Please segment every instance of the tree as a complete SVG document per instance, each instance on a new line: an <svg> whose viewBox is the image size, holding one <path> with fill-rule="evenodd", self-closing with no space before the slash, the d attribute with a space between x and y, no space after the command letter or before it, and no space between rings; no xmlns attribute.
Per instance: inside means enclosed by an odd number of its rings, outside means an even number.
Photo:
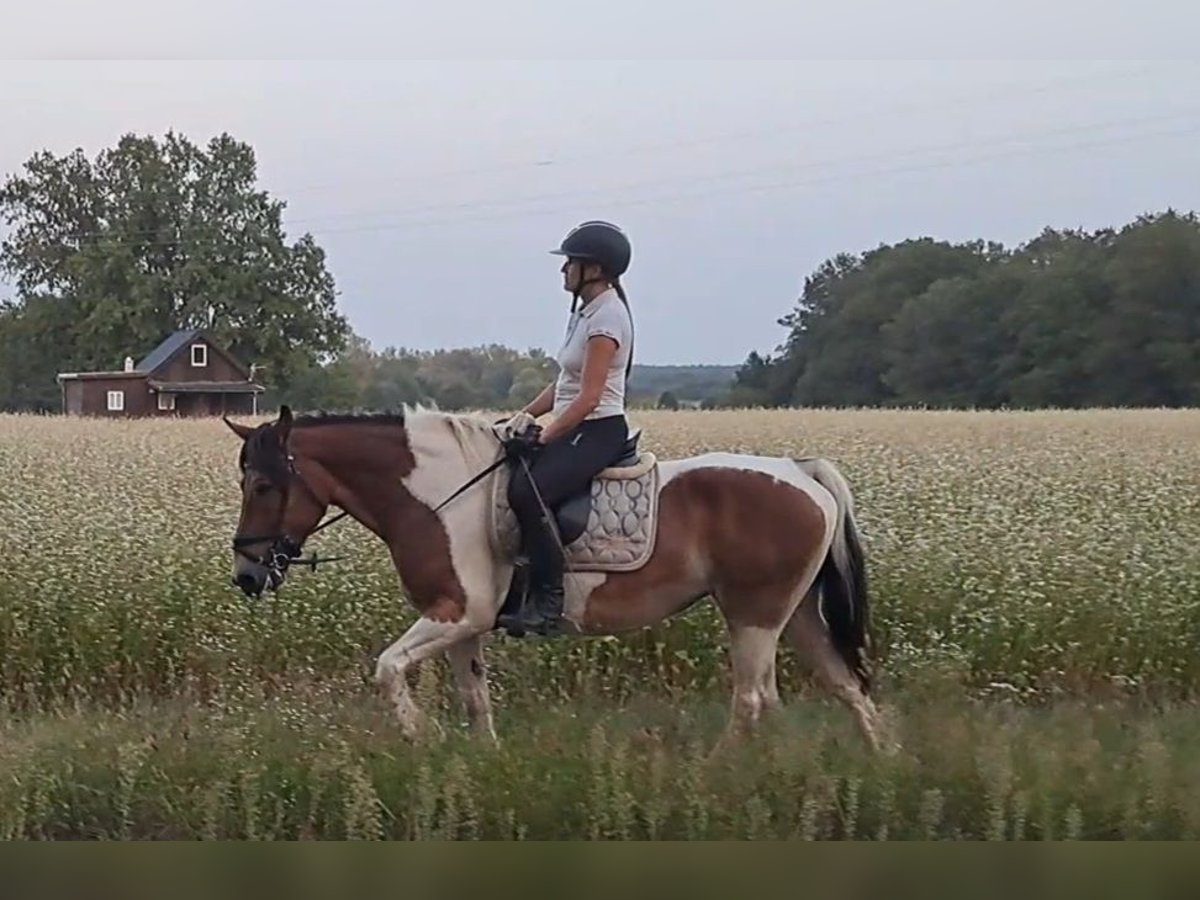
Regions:
<svg viewBox="0 0 1200 900"><path fill-rule="evenodd" d="M537 366L531 365L520 368L514 377L506 399L509 408L520 408L530 403L547 385L548 379L545 373Z"/></svg>
<svg viewBox="0 0 1200 900"><path fill-rule="evenodd" d="M992 242L947 243L921 239L878 248L860 256L838 254L809 276L794 310L779 321L790 333L773 358L751 353L737 374L724 405L926 405L944 407L1194 406L1200 403L1200 219L1170 211L1140 217L1118 230L1062 231L1048 229L1011 252Z"/></svg>
<svg viewBox="0 0 1200 900"><path fill-rule="evenodd" d="M894 392L886 382L885 327L907 302L928 290L938 279L974 275L986 264L990 249L979 243L960 245L921 239L876 249L866 254L857 268L843 262L806 286L806 294L815 293L816 297L804 297L794 319L794 328L802 331L790 337L788 346L797 374L792 400L809 405L877 405L894 399Z"/></svg>
<svg viewBox="0 0 1200 900"><path fill-rule="evenodd" d="M660 396L657 405L658 409L671 410L678 410L680 407L680 402L674 393L667 389Z"/></svg>
<svg viewBox="0 0 1200 900"><path fill-rule="evenodd" d="M1111 292L1103 271L1109 251L1107 237L1076 232L1060 232L1048 229L1016 252L1012 267L1015 281L1007 309L999 320L1009 337L1007 354L998 363L997 378L1004 383L1009 403L1017 407L1077 407L1095 403L1099 398L1088 360L1094 352L1096 329L1108 314Z"/></svg>
<svg viewBox="0 0 1200 900"><path fill-rule="evenodd" d="M892 320L883 327L885 372L883 378L896 404L956 408L997 406L1002 392L994 377L1006 342L998 321L1010 290L1006 280L998 273L990 277L975 278L962 276L939 279L929 289L905 302Z"/></svg>
<svg viewBox="0 0 1200 900"><path fill-rule="evenodd" d="M1097 390L1107 404L1123 406L1193 406L1200 402L1200 223L1194 215L1182 216L1170 211L1158 217L1141 217L1114 236L1104 276L1111 293L1107 315L1095 323L1088 366Z"/></svg>
<svg viewBox="0 0 1200 900"><path fill-rule="evenodd" d="M0 246L0 268L16 285L16 298L5 316L34 316L49 335L26 361L34 392L56 393L55 370L118 367L125 356L145 353L175 328L204 327L242 359L263 366L275 388L286 386L293 376L339 350L345 343L348 325L335 308L335 286L322 250L307 233L288 245L280 222L284 204L256 187L256 161L252 148L222 133L202 148L171 131L161 140L128 134L90 160L78 149L60 158L44 151L34 155L0 187L0 214L13 230Z"/></svg>

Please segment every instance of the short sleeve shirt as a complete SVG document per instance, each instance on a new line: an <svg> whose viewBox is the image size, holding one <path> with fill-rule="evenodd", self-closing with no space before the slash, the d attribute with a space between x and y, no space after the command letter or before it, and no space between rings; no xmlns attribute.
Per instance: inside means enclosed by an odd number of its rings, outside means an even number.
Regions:
<svg viewBox="0 0 1200 900"><path fill-rule="evenodd" d="M625 414L626 368L630 357L632 336L632 322L628 309L614 289L608 289L573 313L568 323L565 339L556 359L560 369L555 391L554 414L560 413L580 394L588 339L599 335L611 338L617 342L617 349L609 365L599 403L587 418L591 419Z"/></svg>

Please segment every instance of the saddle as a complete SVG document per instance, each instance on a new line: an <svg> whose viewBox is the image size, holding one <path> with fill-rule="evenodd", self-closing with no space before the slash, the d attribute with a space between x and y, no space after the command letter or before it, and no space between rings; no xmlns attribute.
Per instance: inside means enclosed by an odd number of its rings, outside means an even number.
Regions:
<svg viewBox="0 0 1200 900"><path fill-rule="evenodd" d="M640 431L634 430L612 462L595 476L588 485L551 508L565 552L565 570L570 571L631 571L645 564L655 544L659 478L658 464L655 455L638 447ZM520 525L508 502L507 493L512 469L506 465L495 482L492 509L492 537L496 548L516 562L520 551Z"/></svg>

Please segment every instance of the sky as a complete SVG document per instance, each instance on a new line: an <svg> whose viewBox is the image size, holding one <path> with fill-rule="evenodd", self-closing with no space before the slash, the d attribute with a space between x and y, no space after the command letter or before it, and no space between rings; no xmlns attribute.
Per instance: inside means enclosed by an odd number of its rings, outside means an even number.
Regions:
<svg viewBox="0 0 1200 900"><path fill-rule="evenodd" d="M0 173L14 172L36 151L95 153L127 133L178 131L201 143L221 131L254 145L262 186L287 204L285 223L290 238L309 231L327 252L341 310L371 345L428 349L493 343L556 350L570 309L551 248L580 219L609 218L627 229L635 251L626 284L636 323L636 357L643 364L740 363L752 349L769 353L786 335L776 320L791 309L806 277L827 257L921 235L952 241L985 238L1015 245L1044 229L1118 226L1145 212L1200 207L1200 64L1194 61L1094 60L584 60L93 59L87 46L26 45L24 59L0 62ZM1200 13L1179 5L1178 14L1200 25ZM574 34L566 17L556 25L560 39ZM106 50L136 58L135 47Z"/></svg>

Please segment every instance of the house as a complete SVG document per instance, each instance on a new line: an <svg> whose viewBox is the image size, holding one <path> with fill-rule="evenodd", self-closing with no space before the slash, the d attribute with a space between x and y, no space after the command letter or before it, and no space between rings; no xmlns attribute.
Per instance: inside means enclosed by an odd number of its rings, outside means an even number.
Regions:
<svg viewBox="0 0 1200 900"><path fill-rule="evenodd" d="M258 396L265 388L253 382L252 373L202 329L177 330L136 363L127 356L122 370L58 374L57 379L62 389L63 412L68 415L123 417L161 416L212 416L226 414L257 414Z"/></svg>

